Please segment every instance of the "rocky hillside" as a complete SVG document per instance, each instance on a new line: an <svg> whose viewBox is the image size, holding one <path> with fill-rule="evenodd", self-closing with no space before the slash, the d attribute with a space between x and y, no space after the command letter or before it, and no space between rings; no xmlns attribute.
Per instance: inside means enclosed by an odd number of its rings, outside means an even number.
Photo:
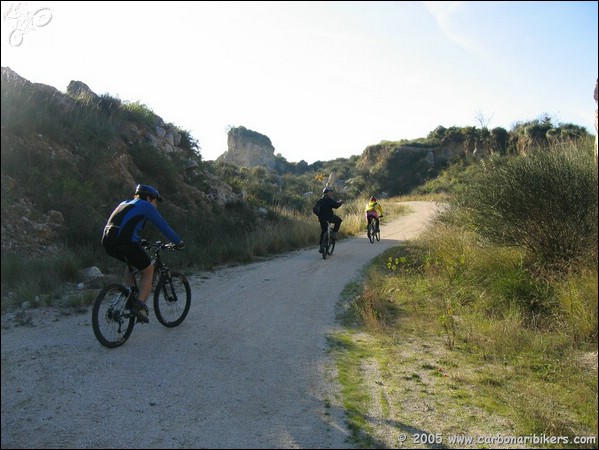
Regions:
<svg viewBox="0 0 599 450"><path fill-rule="evenodd" d="M239 200L239 196L227 184L204 169L201 157L188 133L165 121L141 104L126 104L109 96L98 96L79 80L71 82L65 94L50 86L29 82L7 67L2 69L1 161L2 193L1 214L2 250L43 250L67 239L97 238L99 229L116 203L131 196L136 183L156 184L168 201L164 207L170 217L200 216L210 214L215 206Z"/></svg>

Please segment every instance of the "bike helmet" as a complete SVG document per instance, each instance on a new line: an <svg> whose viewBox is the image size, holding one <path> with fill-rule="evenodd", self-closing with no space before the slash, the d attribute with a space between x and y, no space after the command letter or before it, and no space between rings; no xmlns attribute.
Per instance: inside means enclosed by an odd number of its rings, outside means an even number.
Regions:
<svg viewBox="0 0 599 450"><path fill-rule="evenodd" d="M322 192L323 194L323 195L329 192L333 192L333 189L329 187L325 187Z"/></svg>
<svg viewBox="0 0 599 450"><path fill-rule="evenodd" d="M163 199L160 195L158 190L152 186L139 184L136 188L135 193L135 195L139 195L141 197L149 196L153 199L158 199L158 201L163 201Z"/></svg>
<svg viewBox="0 0 599 450"><path fill-rule="evenodd" d="M371 196L370 200L371 202L375 202L377 201L376 197L372 196Z"/></svg>

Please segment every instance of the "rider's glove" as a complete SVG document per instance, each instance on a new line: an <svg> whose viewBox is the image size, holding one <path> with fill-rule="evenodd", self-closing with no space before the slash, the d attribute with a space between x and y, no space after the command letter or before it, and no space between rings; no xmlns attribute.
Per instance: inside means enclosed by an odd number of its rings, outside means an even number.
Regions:
<svg viewBox="0 0 599 450"><path fill-rule="evenodd" d="M185 245L184 242L185 241L180 241L175 247L178 249L183 249Z"/></svg>

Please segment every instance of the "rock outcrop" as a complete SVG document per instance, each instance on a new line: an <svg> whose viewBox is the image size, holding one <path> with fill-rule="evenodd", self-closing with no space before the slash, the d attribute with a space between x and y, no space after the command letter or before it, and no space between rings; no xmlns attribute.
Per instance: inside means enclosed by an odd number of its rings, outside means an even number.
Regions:
<svg viewBox="0 0 599 450"><path fill-rule="evenodd" d="M223 154L217 158L217 162L224 162L232 164L238 167L243 167L250 168L260 166L273 171L276 165L276 160L274 154L275 149L270 140L267 136L241 126L232 128L228 131L228 150Z"/></svg>

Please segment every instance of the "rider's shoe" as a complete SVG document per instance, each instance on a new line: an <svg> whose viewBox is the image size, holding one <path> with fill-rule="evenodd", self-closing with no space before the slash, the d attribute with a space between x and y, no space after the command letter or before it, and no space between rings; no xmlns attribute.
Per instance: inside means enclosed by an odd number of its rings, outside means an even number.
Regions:
<svg viewBox="0 0 599 450"><path fill-rule="evenodd" d="M143 323L149 323L148 312L149 312L147 307L144 302L138 301L132 305L131 310L136 316L137 317L137 321Z"/></svg>
<svg viewBox="0 0 599 450"><path fill-rule="evenodd" d="M323 247L322 244L319 248L319 253L323 253Z"/></svg>

